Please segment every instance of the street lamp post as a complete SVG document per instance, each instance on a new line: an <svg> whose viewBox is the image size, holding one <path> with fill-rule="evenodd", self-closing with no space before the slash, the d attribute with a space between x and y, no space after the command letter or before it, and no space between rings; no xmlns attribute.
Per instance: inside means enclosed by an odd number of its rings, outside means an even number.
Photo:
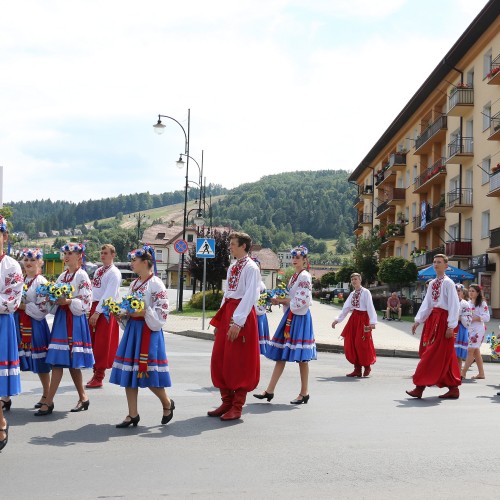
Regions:
<svg viewBox="0 0 500 500"><path fill-rule="evenodd" d="M190 109L188 109L188 117L187 132L179 121L172 117L165 115L158 115L158 122L153 127L155 132L159 135L163 133L166 126L161 122L161 118L165 118L170 119L177 123L181 128L184 134L185 138L186 173L185 180L184 212L183 217L183 226L182 239L185 240L186 234L187 205L188 189L189 157L190 119ZM182 305L183 301L184 279L184 272L185 254L181 253L181 261L179 281L179 288L177 310L182 313L183 307Z"/></svg>

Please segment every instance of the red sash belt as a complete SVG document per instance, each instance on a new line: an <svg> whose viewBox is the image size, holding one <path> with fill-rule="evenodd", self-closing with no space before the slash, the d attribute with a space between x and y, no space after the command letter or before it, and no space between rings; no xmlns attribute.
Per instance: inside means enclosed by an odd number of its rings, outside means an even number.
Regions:
<svg viewBox="0 0 500 500"><path fill-rule="evenodd" d="M21 348L26 349L30 349L32 340L32 324L31 317L23 310L19 310L20 333L21 335Z"/></svg>
<svg viewBox="0 0 500 500"><path fill-rule="evenodd" d="M68 305L61 305L60 308L65 311L66 317L67 334L70 353L72 353L73 337L73 317Z"/></svg>
<svg viewBox="0 0 500 500"><path fill-rule="evenodd" d="M148 372L147 374L148 363L149 347L150 343L151 331L147 325L143 317L130 317L129 320L136 321L144 321L142 332L140 348L138 378L149 377Z"/></svg>
<svg viewBox="0 0 500 500"><path fill-rule="evenodd" d="M438 334L439 320L443 318L446 319L448 314L447 310L440 308L436 307L433 308L430 316L427 321L432 321L431 316L435 315L435 321L429 325L431 328L424 328L422 335L422 345L425 347L434 343Z"/></svg>
<svg viewBox="0 0 500 500"><path fill-rule="evenodd" d="M290 337L290 329L293 316L293 314L291 310L289 310L286 321L285 325L284 334L284 338L289 339Z"/></svg>

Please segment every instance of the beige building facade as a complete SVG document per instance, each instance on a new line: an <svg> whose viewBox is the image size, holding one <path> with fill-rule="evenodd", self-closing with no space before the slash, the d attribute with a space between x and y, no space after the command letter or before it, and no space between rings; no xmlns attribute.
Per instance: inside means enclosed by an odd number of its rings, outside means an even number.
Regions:
<svg viewBox="0 0 500 500"><path fill-rule="evenodd" d="M354 204L359 213L353 232L360 237L375 231L383 240L379 257L400 256L413 260L420 270L430 265L436 253L447 253L451 264L470 272L481 285L495 317L500 317L500 0L491 0L474 20L350 176L349 181L358 184L358 197Z"/></svg>

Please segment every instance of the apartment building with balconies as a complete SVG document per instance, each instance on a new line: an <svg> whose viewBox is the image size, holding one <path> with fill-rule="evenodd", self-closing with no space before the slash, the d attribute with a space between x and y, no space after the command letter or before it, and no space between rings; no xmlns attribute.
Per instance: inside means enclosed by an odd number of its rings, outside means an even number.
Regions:
<svg viewBox="0 0 500 500"><path fill-rule="evenodd" d="M500 317L500 1L490 0L438 65L353 172L348 180L358 185L358 197L354 203L359 216L354 228L354 235L361 236L374 231L381 236L380 259L395 255L413 259L419 270L431 264L436 253L446 253L453 264L474 274L476 282L481 284L496 317Z"/></svg>

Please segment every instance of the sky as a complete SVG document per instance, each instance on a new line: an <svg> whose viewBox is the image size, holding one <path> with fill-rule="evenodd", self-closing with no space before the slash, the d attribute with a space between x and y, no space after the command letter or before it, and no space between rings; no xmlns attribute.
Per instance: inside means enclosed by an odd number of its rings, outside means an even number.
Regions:
<svg viewBox="0 0 500 500"><path fill-rule="evenodd" d="M145 0L141 2L126 0L0 0L0 166L4 166L3 202L42 199L80 201L148 191L152 194L183 189L186 173L174 165L184 149L184 132L174 120L164 119L165 131L160 137L152 131L160 113L174 118L187 130L190 109L190 155L202 166L207 182L229 188L285 171L336 169L354 170L400 111L487 2L483 0L208 0ZM190 162L189 180L199 181L198 167Z"/></svg>

